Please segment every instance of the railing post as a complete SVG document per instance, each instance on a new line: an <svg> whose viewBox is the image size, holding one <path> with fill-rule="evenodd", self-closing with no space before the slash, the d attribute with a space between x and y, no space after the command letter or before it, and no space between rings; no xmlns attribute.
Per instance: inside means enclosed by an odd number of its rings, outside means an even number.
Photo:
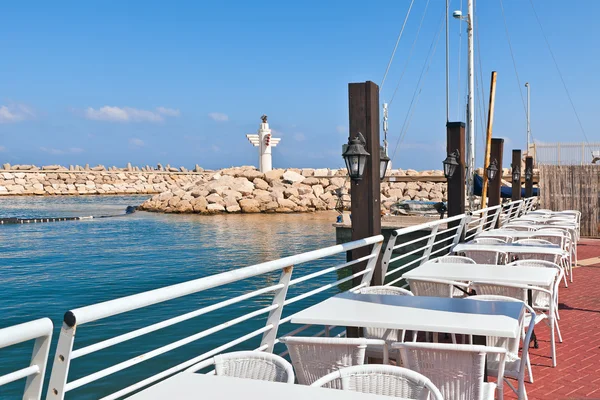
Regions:
<svg viewBox="0 0 600 400"><path fill-rule="evenodd" d="M71 327L65 323L62 324L61 330L51 373L46 399L49 400L63 400L65 395L65 387L67 383L69 369L71 360L70 357L73 347L74 338L75 338L76 325Z"/></svg>
<svg viewBox="0 0 600 400"><path fill-rule="evenodd" d="M471 218L471 214L466 214L468 215L464 215L461 219L456 232L455 237L453 241L453 245L451 248L462 240L463 233Z"/></svg>
<svg viewBox="0 0 600 400"><path fill-rule="evenodd" d="M389 268L389 263L392 256L395 244L398 236L397 231L393 231L390 236L388 240L384 254L382 258L381 270L382 276L382 284L386 283L385 282L385 277Z"/></svg>
<svg viewBox="0 0 600 400"><path fill-rule="evenodd" d="M431 236L429 239L427 243L426 247L424 251L423 258L420 262L419 265L421 265L428 261L432 250L433 244L435 243L435 239L437 235L438 227L439 229L439 223L432 228L432 231Z"/></svg>
<svg viewBox="0 0 600 400"><path fill-rule="evenodd" d="M494 216L492 222L489 227L490 230L495 228L497 226L499 218L502 212L502 208L500 205L495 211Z"/></svg>
<svg viewBox="0 0 600 400"><path fill-rule="evenodd" d="M52 335L52 331L47 335L36 339L34 345L30 366L37 365L40 371L36 374L28 376L26 381L23 399L34 399L38 400L41 399L45 374L48 362L48 357Z"/></svg>
<svg viewBox="0 0 600 400"><path fill-rule="evenodd" d="M283 268L279 282L279 284L283 284L283 287L279 289L275 292L272 304L279 306L271 311L266 321L266 326L271 325L274 327L264 333L261 342L261 347L267 345L266 351L272 354L275 340L277 337L278 329L287 293L293 270L293 266L289 266L284 268Z"/></svg>
<svg viewBox="0 0 600 400"><path fill-rule="evenodd" d="M482 232L486 222L487 222L488 212L488 208L486 208L482 215L479 221L479 225L477 230L477 234L478 234Z"/></svg>
<svg viewBox="0 0 600 400"><path fill-rule="evenodd" d="M374 273L377 267L378 262L380 258L380 252L384 241L374 244L371 253L373 257L369 259L365 268L369 271L363 275L363 278L360 284L362 286L370 286L373 278ZM382 263L381 274L382 272L380 285L383 285L385 278L385 272L387 272L383 270L383 265Z"/></svg>

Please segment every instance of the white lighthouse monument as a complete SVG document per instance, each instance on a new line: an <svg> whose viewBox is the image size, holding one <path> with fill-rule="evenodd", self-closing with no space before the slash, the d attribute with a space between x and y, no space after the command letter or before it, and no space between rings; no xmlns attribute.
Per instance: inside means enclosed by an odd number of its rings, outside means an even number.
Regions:
<svg viewBox="0 0 600 400"><path fill-rule="evenodd" d="M258 134L246 134L247 137L251 144L259 148L259 169L261 173L267 172L272 170L272 147L277 146L281 139L279 138L273 138L271 134L271 130L267 121L267 116L263 115L261 118L262 122L259 127Z"/></svg>

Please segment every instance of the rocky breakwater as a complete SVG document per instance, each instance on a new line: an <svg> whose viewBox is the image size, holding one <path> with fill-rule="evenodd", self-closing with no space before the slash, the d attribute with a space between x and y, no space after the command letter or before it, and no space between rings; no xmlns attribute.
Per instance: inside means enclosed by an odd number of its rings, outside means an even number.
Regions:
<svg viewBox="0 0 600 400"><path fill-rule="evenodd" d="M141 205L139 209L153 212L210 214L227 213L278 213L323 211L335 209L338 199L336 190L342 188L345 208L350 206L350 182L344 169L279 169L270 171L264 174L251 167L240 167L221 170L203 177L188 187L170 190L154 196ZM381 202L383 208L388 209L399 200L421 200L442 201L445 197L445 184L432 182L412 182L382 182ZM414 171L398 171L392 172L392 176L410 179L411 175L422 175ZM429 176L439 176L438 171L429 171Z"/></svg>
<svg viewBox="0 0 600 400"><path fill-rule="evenodd" d="M45 166L40 168L29 165L25 166L5 166L0 172L0 196L31 195L75 195L122 194L155 194L171 190L182 189L194 184L198 179L202 179L205 172L184 172L180 169L175 170L128 167L121 169L114 167L107 170L104 166L90 167L73 167L69 169L59 166Z"/></svg>

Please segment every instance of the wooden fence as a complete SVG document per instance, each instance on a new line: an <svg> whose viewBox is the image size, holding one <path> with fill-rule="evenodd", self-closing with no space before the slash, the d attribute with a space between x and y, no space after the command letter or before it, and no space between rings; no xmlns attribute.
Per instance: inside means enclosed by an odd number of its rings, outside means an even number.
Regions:
<svg viewBox="0 0 600 400"><path fill-rule="evenodd" d="M575 165L564 166L548 165L540 165L540 199L542 207L556 211L565 210L578 210L582 212L581 223L581 236L600 237L600 165L585 165L581 166Z"/></svg>

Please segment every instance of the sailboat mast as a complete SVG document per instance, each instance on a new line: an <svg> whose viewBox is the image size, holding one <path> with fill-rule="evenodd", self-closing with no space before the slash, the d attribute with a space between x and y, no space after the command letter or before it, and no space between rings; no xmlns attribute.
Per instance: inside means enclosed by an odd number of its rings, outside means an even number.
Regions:
<svg viewBox="0 0 600 400"><path fill-rule="evenodd" d="M468 130L467 143L467 167L466 171L467 185L467 193L469 200L469 207L472 211L474 208L473 200L474 188L475 152L475 142L474 138L475 132L475 126L474 122L475 118L474 93L474 15L473 0L468 0L468 13L467 17L468 29L468 108L469 111L467 128Z"/></svg>
<svg viewBox="0 0 600 400"><path fill-rule="evenodd" d="M531 136L530 125L530 86L528 82L527 83L526 81L525 86L527 89L527 106L526 110L527 128L527 155L530 156L529 152Z"/></svg>

